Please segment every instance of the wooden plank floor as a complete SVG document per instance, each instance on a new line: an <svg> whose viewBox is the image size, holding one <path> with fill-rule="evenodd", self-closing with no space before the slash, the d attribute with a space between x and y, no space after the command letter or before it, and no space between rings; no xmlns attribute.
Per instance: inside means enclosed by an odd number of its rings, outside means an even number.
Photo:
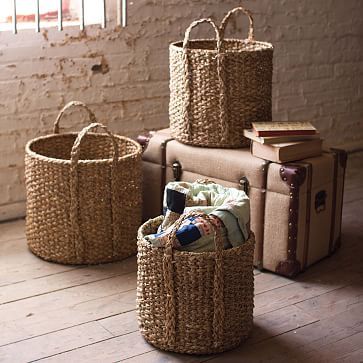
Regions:
<svg viewBox="0 0 363 363"><path fill-rule="evenodd" d="M254 328L252 337L237 349L223 354L211 356L193 356L165 353L157 350L143 340L138 331L135 309L136 267L135 257L120 263L89 267L64 266L45 262L32 255L27 249L24 234L24 220L0 224L0 362L20 363L37 361L44 362L211 362L363 362L363 222L363 194L362 175L363 154L354 154L349 158L343 219L343 237L342 248L333 256L314 266L295 280L291 280L269 273L255 272L255 293Z"/></svg>

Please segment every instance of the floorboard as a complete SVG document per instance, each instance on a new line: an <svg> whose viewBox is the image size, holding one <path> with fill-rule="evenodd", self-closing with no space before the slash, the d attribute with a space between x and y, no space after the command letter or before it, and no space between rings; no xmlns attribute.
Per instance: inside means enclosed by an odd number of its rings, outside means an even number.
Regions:
<svg viewBox="0 0 363 363"><path fill-rule="evenodd" d="M31 339L25 340L12 344L0 347L0 362L5 363L21 363L41 359L45 357L54 355L99 341L111 338L112 334L105 329L96 322L93 321L67 329L54 332Z"/></svg>
<svg viewBox="0 0 363 363"><path fill-rule="evenodd" d="M135 356L148 352L154 349L154 348L144 341L138 331L132 333L109 339L87 346L73 350L47 358L39 360L39 362L55 363L84 362L94 363L105 362L113 362Z"/></svg>
<svg viewBox="0 0 363 363"><path fill-rule="evenodd" d="M2 287L0 291L0 305L2 304L46 294L96 282L101 281L127 273L132 272L136 272L136 258L131 258L122 263L105 265L94 267L76 268L53 274L39 277L35 279L28 280Z"/></svg>
<svg viewBox="0 0 363 363"><path fill-rule="evenodd" d="M95 266L67 266L46 262L31 254L26 245L23 219L0 224L0 362L20 363L31 362L153 362L157 363L228 362L363 362L363 267L361 262L363 253L363 198L362 171L363 153L351 155L348 164L343 213L342 246L334 255L319 262L293 280L267 272L255 270L255 296L254 327L251 337L235 350L218 355L196 356L162 352L145 342L139 333L135 308L136 292L136 261L134 257L118 263Z"/></svg>
<svg viewBox="0 0 363 363"><path fill-rule="evenodd" d="M18 219L13 221L7 222L0 222L0 239L2 242L20 239L21 238L25 238L25 220L23 219Z"/></svg>

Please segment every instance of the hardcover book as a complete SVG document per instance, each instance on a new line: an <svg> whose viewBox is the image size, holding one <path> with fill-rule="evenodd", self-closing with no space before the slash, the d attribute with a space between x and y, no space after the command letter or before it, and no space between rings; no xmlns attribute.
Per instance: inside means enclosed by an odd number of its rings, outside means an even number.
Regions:
<svg viewBox="0 0 363 363"><path fill-rule="evenodd" d="M304 121L285 121L283 122L253 122L252 124L253 130L256 136L263 137L279 136L308 135L313 135L317 133L316 129L310 122Z"/></svg>
<svg viewBox="0 0 363 363"><path fill-rule="evenodd" d="M256 134L252 131L254 130L246 130L248 129L244 130L244 135L245 137L250 139L250 140L258 142L262 144L273 144L287 142L291 142L309 140L321 138L319 132L313 135L284 135L280 136L262 137L256 136Z"/></svg>
<svg viewBox="0 0 363 363"><path fill-rule="evenodd" d="M257 157L274 162L282 163L304 159L310 157L321 155L322 151L322 139L315 139L313 140L296 142L282 143L272 144L268 145L255 142L252 143L251 150L252 154Z"/></svg>

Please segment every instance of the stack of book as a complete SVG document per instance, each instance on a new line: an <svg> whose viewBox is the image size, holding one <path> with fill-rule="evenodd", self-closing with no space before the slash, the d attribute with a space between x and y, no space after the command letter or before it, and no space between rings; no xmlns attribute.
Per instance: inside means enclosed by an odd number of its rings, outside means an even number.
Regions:
<svg viewBox="0 0 363 363"><path fill-rule="evenodd" d="M251 139L251 151L254 156L274 162L282 163L299 160L310 157L321 155L322 151L322 140L319 133L313 125L309 122L258 122L252 123L252 130L244 130L244 136Z"/></svg>

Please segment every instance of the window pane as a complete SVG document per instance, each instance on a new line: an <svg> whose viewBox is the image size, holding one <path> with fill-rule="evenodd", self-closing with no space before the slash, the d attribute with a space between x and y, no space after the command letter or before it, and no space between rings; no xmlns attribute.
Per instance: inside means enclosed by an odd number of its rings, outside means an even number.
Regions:
<svg viewBox="0 0 363 363"><path fill-rule="evenodd" d="M56 0L40 0L39 2L40 20L42 26L44 24L42 23L51 22L55 22L57 21L58 13L58 5Z"/></svg>
<svg viewBox="0 0 363 363"><path fill-rule="evenodd" d="M59 0L40 0L40 15L41 23L48 23L43 25L48 25L51 23L56 23L58 16L58 12ZM72 22L76 21L80 18L78 17L79 11L79 7L77 6L78 0L63 0L62 5L62 10L63 22L68 22L66 21ZM28 0L21 0L26 1Z"/></svg>
<svg viewBox="0 0 363 363"><path fill-rule="evenodd" d="M0 22L0 30L10 30L11 28L12 17L13 9L13 1L11 0L1 0Z"/></svg>
<svg viewBox="0 0 363 363"><path fill-rule="evenodd" d="M102 13L103 5L103 0L84 0L85 8L85 24L101 24L103 20L103 11Z"/></svg>
<svg viewBox="0 0 363 363"><path fill-rule="evenodd" d="M35 0L17 0L17 21L19 29L26 28L35 27L35 16L37 9ZM41 27L57 26L59 0L39 0L39 7ZM81 9L81 0L63 0L62 5L63 21L64 25L74 25L79 24ZM85 24L101 24L103 19L102 17L103 11L103 0L84 0L84 8ZM13 16L13 0L0 0L1 4L0 19L0 30L10 30Z"/></svg>

